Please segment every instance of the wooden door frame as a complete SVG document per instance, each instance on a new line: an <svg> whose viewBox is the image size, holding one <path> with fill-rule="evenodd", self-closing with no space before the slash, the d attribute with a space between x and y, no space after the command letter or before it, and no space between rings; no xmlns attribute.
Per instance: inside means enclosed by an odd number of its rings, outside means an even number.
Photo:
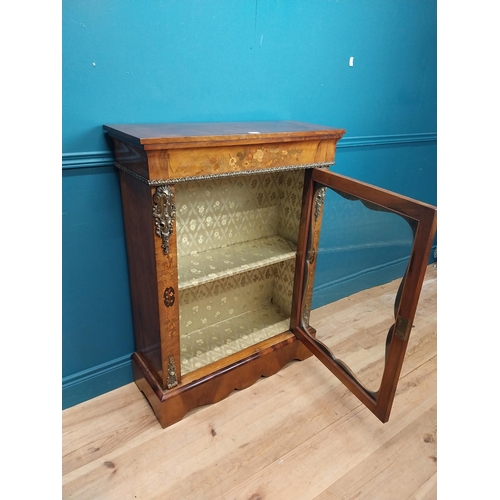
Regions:
<svg viewBox="0 0 500 500"><path fill-rule="evenodd" d="M291 330L301 342L371 411L383 422L388 422L414 318L431 248L436 230L436 207L323 169L312 169L306 172L293 295ZM315 228L315 214L322 203L324 194L319 190L324 187L329 188L358 200L370 208L374 205L379 209L400 215L408 221L413 229L414 239L408 266L400 286L396 300L394 323L387 336L385 365L379 390L375 392L367 390L344 363L335 357L325 345L308 333L308 312L304 311L305 295L312 292L311 282L314 278L315 256L313 240L319 235L319 228Z"/></svg>

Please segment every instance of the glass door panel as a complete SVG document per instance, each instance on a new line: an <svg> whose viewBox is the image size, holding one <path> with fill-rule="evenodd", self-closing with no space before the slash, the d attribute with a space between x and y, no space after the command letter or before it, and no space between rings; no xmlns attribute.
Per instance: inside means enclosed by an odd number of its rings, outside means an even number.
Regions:
<svg viewBox="0 0 500 500"><path fill-rule="evenodd" d="M347 365L359 382L371 392L377 392L380 386L385 362L385 344L388 333L394 322L394 307L397 291L408 264L413 242L413 232L407 221L399 215L373 207L369 208L358 199L344 196L332 189L324 187L322 226L316 260L316 276L313 287L310 323L317 331L316 338L322 341L332 352L338 360ZM384 284L384 292L381 296L372 294L371 288ZM357 320L350 325L350 318L354 316Z"/></svg>
<svg viewBox="0 0 500 500"><path fill-rule="evenodd" d="M383 421L387 421L390 412L435 231L435 207L323 170L314 170L307 175L303 209L303 217L297 261L298 272L294 288L296 309L292 322L292 329L297 337L368 407ZM384 284L383 293L372 294L371 288ZM311 313L308 307L312 297Z"/></svg>

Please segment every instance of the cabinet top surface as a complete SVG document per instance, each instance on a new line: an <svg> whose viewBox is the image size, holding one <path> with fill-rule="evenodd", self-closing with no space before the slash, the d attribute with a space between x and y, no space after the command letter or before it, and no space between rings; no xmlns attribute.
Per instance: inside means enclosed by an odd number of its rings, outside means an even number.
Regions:
<svg viewBox="0 0 500 500"><path fill-rule="evenodd" d="M140 145L149 145L212 142L236 142L276 140L281 139L285 140L340 139L346 130L307 123L294 121L252 121L250 122L224 122L202 123L166 123L144 124L125 124L103 125L104 130L111 136L124 141Z"/></svg>

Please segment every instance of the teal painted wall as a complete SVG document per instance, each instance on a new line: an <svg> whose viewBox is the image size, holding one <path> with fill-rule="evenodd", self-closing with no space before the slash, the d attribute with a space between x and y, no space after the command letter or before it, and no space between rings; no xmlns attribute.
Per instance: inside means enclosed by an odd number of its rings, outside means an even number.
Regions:
<svg viewBox="0 0 500 500"><path fill-rule="evenodd" d="M118 180L102 130L103 123L268 120L292 119L348 129L346 136L339 144L334 171L431 203L436 204L436 1L424 0L237 0L180 0L140 2L128 0L90 0L86 2L63 0L63 181L63 406L70 406L132 381L129 357L134 348L125 247ZM401 243L400 231L383 232L378 224L367 224L376 240L370 251L347 252L343 239L357 235L362 215L354 208L327 203L320 252L339 259L340 266L321 265L316 284L316 305L400 275L405 243ZM366 242L358 241L358 246L368 249ZM398 254L389 249L399 244ZM354 56L354 67L347 64Z"/></svg>

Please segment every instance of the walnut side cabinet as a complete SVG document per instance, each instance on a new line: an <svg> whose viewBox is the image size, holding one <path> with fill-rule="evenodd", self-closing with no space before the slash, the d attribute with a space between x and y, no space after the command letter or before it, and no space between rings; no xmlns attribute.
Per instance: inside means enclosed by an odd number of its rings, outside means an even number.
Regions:
<svg viewBox="0 0 500 500"><path fill-rule="evenodd" d="M190 409L226 398L233 390L247 388L260 377L272 375L293 360L302 360L314 354L383 422L388 420L435 231L436 208L328 171L335 160L336 144L346 131L305 123L285 121L265 122L104 125L104 129L114 145L115 166L119 169L130 281L136 351L132 356L135 383L147 398L163 428L180 420ZM319 340L309 320L316 260L325 192L330 188L350 199L359 200L368 207L395 213L409 221L414 238L409 264L396 299L393 324L387 335L385 367L378 392L367 390L346 365Z"/></svg>

